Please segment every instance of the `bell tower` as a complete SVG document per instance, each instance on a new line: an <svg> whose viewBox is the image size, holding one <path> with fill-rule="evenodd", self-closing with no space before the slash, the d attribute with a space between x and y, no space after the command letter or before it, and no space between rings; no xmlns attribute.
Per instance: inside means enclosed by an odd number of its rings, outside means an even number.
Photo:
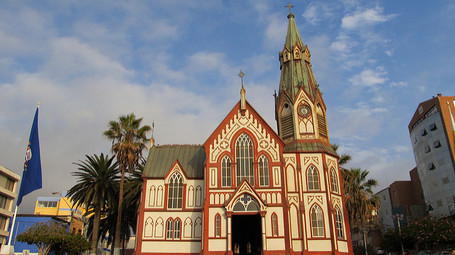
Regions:
<svg viewBox="0 0 455 255"><path fill-rule="evenodd" d="M291 11L292 6L288 5L290 12L288 16L288 24L287 33L283 49L279 53L280 70L281 70L280 82L278 96L275 92L275 103L276 119L278 127L278 134L286 144L285 151L303 152L316 151L334 153L330 144L326 118L326 108L320 91L312 70L311 59L311 55L308 46L303 43L294 19L294 15Z"/></svg>

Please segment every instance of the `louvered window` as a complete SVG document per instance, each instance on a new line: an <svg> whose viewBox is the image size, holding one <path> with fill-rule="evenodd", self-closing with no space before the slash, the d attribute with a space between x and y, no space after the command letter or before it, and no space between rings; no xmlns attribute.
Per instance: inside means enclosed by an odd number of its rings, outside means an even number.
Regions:
<svg viewBox="0 0 455 255"><path fill-rule="evenodd" d="M323 115L319 114L317 114L317 117L319 129L319 134L323 136L326 136L327 138L327 127L326 123L325 118Z"/></svg>
<svg viewBox="0 0 455 255"><path fill-rule="evenodd" d="M282 118L282 130L283 138L286 138L291 137L294 135L293 122L292 114L288 114L290 115L284 116Z"/></svg>

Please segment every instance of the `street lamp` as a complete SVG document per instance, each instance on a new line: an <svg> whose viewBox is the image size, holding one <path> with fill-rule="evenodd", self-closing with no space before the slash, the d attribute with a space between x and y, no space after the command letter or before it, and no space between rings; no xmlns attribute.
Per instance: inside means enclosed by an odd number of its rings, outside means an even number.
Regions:
<svg viewBox="0 0 455 255"><path fill-rule="evenodd" d="M71 226L72 228L73 214L73 210L72 205L70 205L64 198L63 200L67 205L67 207L68 205L71 211L70 212L70 220L69 224L70 232L72 232ZM53 195L57 195L57 194L59 195L61 199L60 198L60 202L64 197L61 192L52 192ZM60 210L60 207L59 208Z"/></svg>
<svg viewBox="0 0 455 255"><path fill-rule="evenodd" d="M404 219L404 215L402 214L398 214L398 213L392 216L392 218L397 220L397 224L399 232L400 238L400 243L402 251L402 255L405 255L404 247L402 242L402 238L401 227L400 221Z"/></svg>

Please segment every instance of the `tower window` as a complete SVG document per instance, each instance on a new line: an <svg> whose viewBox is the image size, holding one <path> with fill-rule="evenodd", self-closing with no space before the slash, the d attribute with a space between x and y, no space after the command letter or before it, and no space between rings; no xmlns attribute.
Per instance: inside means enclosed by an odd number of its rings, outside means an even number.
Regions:
<svg viewBox="0 0 455 255"><path fill-rule="evenodd" d="M319 130L319 134L322 136L328 137L326 136L328 135L327 128L326 120L325 118L324 113L320 105L318 103L317 108L317 118Z"/></svg>
<svg viewBox="0 0 455 255"><path fill-rule="evenodd" d="M294 126L292 112L290 108L291 108L288 104L284 104L284 107L282 111L281 124L281 128L282 138L288 138L293 136L294 134Z"/></svg>
<svg viewBox="0 0 455 255"><path fill-rule="evenodd" d="M341 212L339 208L337 206L335 213L336 219L337 237L341 239L345 238L344 237L343 224L343 220Z"/></svg>
<svg viewBox="0 0 455 255"><path fill-rule="evenodd" d="M320 189L319 184L319 176L318 171L315 166L311 165L308 170L307 174L308 186L308 190L318 190Z"/></svg>
<svg viewBox="0 0 455 255"><path fill-rule="evenodd" d="M321 208L317 205L316 205L312 208L311 213L311 217L312 233L313 237L323 237L324 235L324 229L323 214Z"/></svg>
<svg viewBox="0 0 455 255"><path fill-rule="evenodd" d="M338 193L339 189L338 191L338 180L337 175L335 171L336 170L332 168L331 171L331 178L332 192Z"/></svg>

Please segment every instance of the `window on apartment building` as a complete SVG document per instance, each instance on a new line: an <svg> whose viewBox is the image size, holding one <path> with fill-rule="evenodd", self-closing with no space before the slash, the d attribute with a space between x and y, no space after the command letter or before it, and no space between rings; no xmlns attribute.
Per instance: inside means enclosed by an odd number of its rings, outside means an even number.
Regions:
<svg viewBox="0 0 455 255"><path fill-rule="evenodd" d="M6 183L5 188L10 191L13 191L14 187L15 181L10 178L7 178L7 179Z"/></svg>
<svg viewBox="0 0 455 255"><path fill-rule="evenodd" d="M58 202L56 201L38 201L38 207L57 207Z"/></svg>
<svg viewBox="0 0 455 255"><path fill-rule="evenodd" d="M2 195L0 195L0 208L4 209L8 209L6 207L7 203L7 199L8 200L6 196Z"/></svg>
<svg viewBox="0 0 455 255"><path fill-rule="evenodd" d="M3 216L0 216L0 230L7 230L5 229L6 227L6 223L8 218Z"/></svg>
<svg viewBox="0 0 455 255"><path fill-rule="evenodd" d="M427 134L427 133L426 129L422 129L424 130L421 130L421 136L426 136Z"/></svg>
<svg viewBox="0 0 455 255"><path fill-rule="evenodd" d="M428 145L426 145L424 149L425 153L429 153L431 150L430 146Z"/></svg>
<svg viewBox="0 0 455 255"><path fill-rule="evenodd" d="M440 148L441 146L441 144L439 140L433 142L433 147L436 148Z"/></svg>
<svg viewBox="0 0 455 255"><path fill-rule="evenodd" d="M437 127L435 123L434 123L430 125L429 128L432 132L433 131L437 129Z"/></svg>

